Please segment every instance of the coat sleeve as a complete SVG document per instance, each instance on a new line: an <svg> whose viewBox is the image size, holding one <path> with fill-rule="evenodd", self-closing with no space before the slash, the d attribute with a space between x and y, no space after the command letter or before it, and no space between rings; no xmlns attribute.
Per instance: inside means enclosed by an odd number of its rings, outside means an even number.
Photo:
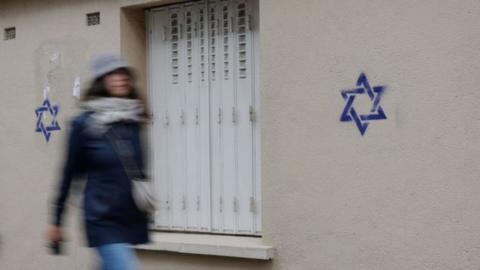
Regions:
<svg viewBox="0 0 480 270"><path fill-rule="evenodd" d="M53 202L53 208L52 223L58 226L62 226L62 218L65 208L65 203L67 199L72 180L76 175L80 173L82 165L81 151L82 147L82 122L81 118L75 118L71 124L71 130L68 139L66 150L66 158L56 191L56 195Z"/></svg>

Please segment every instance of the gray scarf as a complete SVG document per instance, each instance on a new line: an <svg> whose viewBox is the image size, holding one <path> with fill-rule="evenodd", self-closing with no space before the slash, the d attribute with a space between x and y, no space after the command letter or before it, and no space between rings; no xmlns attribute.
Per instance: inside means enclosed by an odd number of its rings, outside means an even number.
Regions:
<svg viewBox="0 0 480 270"><path fill-rule="evenodd" d="M107 97L105 98L97 98L92 100L86 101L82 103L82 108L88 111L92 111L91 117L87 124L87 130L93 134L100 135L104 134L110 128L109 124L119 121L128 121L139 122L143 120L142 113L143 115L144 109L142 103L136 99Z"/></svg>

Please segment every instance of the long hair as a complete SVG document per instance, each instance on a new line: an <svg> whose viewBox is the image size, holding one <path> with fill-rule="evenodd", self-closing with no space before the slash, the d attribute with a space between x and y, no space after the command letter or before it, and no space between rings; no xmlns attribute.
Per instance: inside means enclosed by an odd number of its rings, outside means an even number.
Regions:
<svg viewBox="0 0 480 270"><path fill-rule="evenodd" d="M109 73L104 75L93 79L89 87L85 90L81 100L83 101L87 101L103 97L112 97L107 90L105 86L104 79ZM139 100L142 104L144 108L144 113L145 114L141 115L147 119L150 119L150 114L145 99L139 92L135 86L135 80L136 80L135 76L130 68L119 68L123 72L129 77L130 85L129 94L126 98Z"/></svg>

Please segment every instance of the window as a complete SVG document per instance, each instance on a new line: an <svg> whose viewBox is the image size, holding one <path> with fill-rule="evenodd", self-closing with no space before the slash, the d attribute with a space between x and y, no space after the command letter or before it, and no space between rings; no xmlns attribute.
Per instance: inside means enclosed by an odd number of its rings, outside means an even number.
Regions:
<svg viewBox="0 0 480 270"><path fill-rule="evenodd" d="M154 119L151 135L153 146L153 178L157 185L160 207L155 218L156 228L164 230L206 232L226 234L258 235L261 231L259 134L258 47L257 29L254 23L258 8L258 2L253 0L209 0L167 6L151 10L149 20L149 68L150 98Z"/></svg>

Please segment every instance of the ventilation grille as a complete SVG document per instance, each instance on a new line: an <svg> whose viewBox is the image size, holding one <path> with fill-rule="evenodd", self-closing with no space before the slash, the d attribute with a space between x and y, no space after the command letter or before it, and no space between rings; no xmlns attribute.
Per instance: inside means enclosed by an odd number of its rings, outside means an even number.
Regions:
<svg viewBox="0 0 480 270"><path fill-rule="evenodd" d="M204 81L205 79L205 64L206 58L205 60L206 51L204 29L205 29L204 22L205 22L204 15L204 10L202 9L200 9L200 50L201 60L200 69L201 77L201 81Z"/></svg>
<svg viewBox="0 0 480 270"><path fill-rule="evenodd" d="M86 14L87 24L87 26L92 26L101 24L100 23L100 12L96 12L94 13L90 13Z"/></svg>
<svg viewBox="0 0 480 270"><path fill-rule="evenodd" d="M172 83L174 84L178 84L179 80L179 30L178 15L177 13L173 13L170 17L171 37L171 47L172 79Z"/></svg>
<svg viewBox="0 0 480 270"><path fill-rule="evenodd" d="M247 37L246 33L247 23L246 6L245 3L238 4L238 19L237 23L238 27L238 52L239 70L240 78L247 78L247 53L246 49L247 43Z"/></svg>
<svg viewBox="0 0 480 270"><path fill-rule="evenodd" d="M218 26L216 25L217 20L214 7L210 7L210 39L211 37L210 44L210 54L211 60L210 64L211 74L211 81L215 81L216 73L215 64L216 56L215 58L216 52L216 30Z"/></svg>
<svg viewBox="0 0 480 270"><path fill-rule="evenodd" d="M16 28L14 27L8 27L10 28L5 28L4 31L4 39L7 40L15 39L16 37Z"/></svg>
<svg viewBox="0 0 480 270"><path fill-rule="evenodd" d="M187 11L186 14L186 25L187 45L187 66L188 82L191 83L192 81L192 37L192 15L191 11Z"/></svg>
<svg viewBox="0 0 480 270"><path fill-rule="evenodd" d="M229 14L228 5L224 5L226 6L223 6L223 32L224 40L223 38L224 46L224 79L228 81L229 73Z"/></svg>

